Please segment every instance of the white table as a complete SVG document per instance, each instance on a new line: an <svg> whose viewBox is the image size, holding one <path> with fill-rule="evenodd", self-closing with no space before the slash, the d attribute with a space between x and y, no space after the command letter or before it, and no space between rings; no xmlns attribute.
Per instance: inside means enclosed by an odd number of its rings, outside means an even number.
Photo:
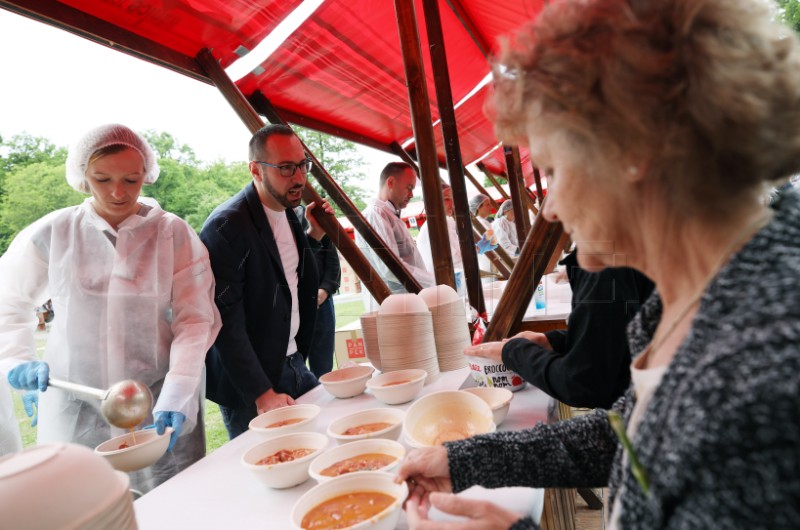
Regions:
<svg viewBox="0 0 800 530"><path fill-rule="evenodd" d="M296 500L317 483L311 479L300 485L286 490L275 490L267 488L254 477L240 463L241 456L249 449L263 440L257 433L246 432L136 501L134 505L137 522L140 529L202 529L249 528L290 529L290 512ZM552 399L541 391L529 385L524 389L516 392L507 417L501 426L502 430L514 430L526 428L547 420L547 409ZM338 399L330 396L321 385L300 398L297 402L318 404L323 409L316 429L324 434L329 423L339 417L362 409L386 406L367 392L352 399ZM444 373L437 381L424 387L423 394L444 390L458 389L469 375L468 368ZM397 528L406 528L404 513ZM405 411L409 404L395 406Z"/></svg>

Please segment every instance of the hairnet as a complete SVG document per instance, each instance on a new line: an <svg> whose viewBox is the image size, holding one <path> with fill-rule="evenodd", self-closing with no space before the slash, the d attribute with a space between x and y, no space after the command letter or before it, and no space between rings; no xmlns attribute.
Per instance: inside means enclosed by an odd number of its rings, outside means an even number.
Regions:
<svg viewBox="0 0 800 530"><path fill-rule="evenodd" d="M70 148L66 163L66 179L73 188L84 193L90 193L86 180L86 172L89 159L98 150L113 145L123 145L137 150L143 158L145 175L143 183L152 184L158 179L160 171L154 151L144 138L124 125L116 124L106 124L93 129L84 135Z"/></svg>
<svg viewBox="0 0 800 530"><path fill-rule="evenodd" d="M513 204L511 200L510 199L503 202L499 210L499 214L501 215L505 214L508 210L512 210L513 208Z"/></svg>
<svg viewBox="0 0 800 530"><path fill-rule="evenodd" d="M472 197L469 201L469 208L472 215L477 215L477 211L484 202L490 200L489 197L483 194L479 194Z"/></svg>

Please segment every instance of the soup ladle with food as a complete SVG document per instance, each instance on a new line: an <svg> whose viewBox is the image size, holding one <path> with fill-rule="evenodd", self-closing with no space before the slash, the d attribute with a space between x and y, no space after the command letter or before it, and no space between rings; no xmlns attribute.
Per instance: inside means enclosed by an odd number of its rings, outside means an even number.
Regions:
<svg viewBox="0 0 800 530"><path fill-rule="evenodd" d="M48 378L48 386L74 392L95 398L100 400L100 410L103 417L109 424L122 429L130 429L143 422L151 413L153 405L153 396L148 386L135 380L124 380L116 383L106 390L99 389L53 378Z"/></svg>

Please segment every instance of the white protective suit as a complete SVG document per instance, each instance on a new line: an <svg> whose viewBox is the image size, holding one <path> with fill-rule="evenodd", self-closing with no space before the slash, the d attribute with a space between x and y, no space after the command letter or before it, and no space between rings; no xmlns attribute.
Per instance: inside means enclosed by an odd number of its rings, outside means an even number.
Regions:
<svg viewBox="0 0 800 530"><path fill-rule="evenodd" d="M425 222L419 232L416 239L417 246L424 262L426 269L433 274L434 270L429 229L429 223ZM456 222L452 217L446 216L448 236L454 268L454 270L463 270L463 264L457 230Z"/></svg>
<svg viewBox="0 0 800 530"><path fill-rule="evenodd" d="M393 205L387 201L373 199L368 205L363 214L366 220L370 224L392 252L399 257L411 274L424 288L435 286L434 275L427 270L422 257L406 225L397 215ZM380 277L384 279L393 293L403 293L407 291L356 230L356 245L360 248L377 272Z"/></svg>
<svg viewBox="0 0 800 530"><path fill-rule="evenodd" d="M139 197L142 209L122 222L116 231L95 212L90 197L81 205L56 211L35 222L18 235L0 263L0 370L4 374L20 363L36 360L34 337L36 320L33 309L51 297L56 314L42 361L49 363L51 377L103 389L123 379L134 379L149 385L156 399L154 411L177 411L186 415L183 433L173 450L151 467L131 474L131 487L146 492L205 455L202 407L204 396L204 359L222 324L213 300L214 282L207 251L191 227L177 216L163 211L154 200ZM99 412L99 401L54 388L40 394L38 443L65 441L92 447L124 432L105 423Z"/></svg>
<svg viewBox="0 0 800 530"><path fill-rule="evenodd" d="M6 381L5 377L0 377L0 458L1 456L22 450L22 445L18 422L15 415L10 385Z"/></svg>
<svg viewBox="0 0 800 530"><path fill-rule="evenodd" d="M498 244L512 257L518 255L519 245L516 226L514 222L507 219L505 215L498 215L492 224L492 227L498 240Z"/></svg>

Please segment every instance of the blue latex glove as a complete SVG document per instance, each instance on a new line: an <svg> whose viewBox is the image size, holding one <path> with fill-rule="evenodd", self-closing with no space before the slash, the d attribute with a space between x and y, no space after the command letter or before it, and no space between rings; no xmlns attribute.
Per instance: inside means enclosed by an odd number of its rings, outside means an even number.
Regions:
<svg viewBox="0 0 800 530"><path fill-rule="evenodd" d="M26 415L30 418L32 418L30 423L31 427L36 427L38 423L39 391L27 391L22 397L22 401Z"/></svg>
<svg viewBox="0 0 800 530"><path fill-rule="evenodd" d="M493 245L487 237L485 233L484 233L481 238L476 244L479 254L484 254L497 248L498 245L496 244Z"/></svg>
<svg viewBox="0 0 800 530"><path fill-rule="evenodd" d="M49 377L49 364L39 361L33 361L21 364L9 371L8 376L8 382L14 388L20 390L38 390L42 392L46 391Z"/></svg>
<svg viewBox="0 0 800 530"><path fill-rule="evenodd" d="M173 429L167 451L171 452L177 440L181 433L183 424L187 417L182 413L174 411L159 411L154 413L154 424L145 428L156 428L158 434L160 435L164 434L166 427L170 425Z"/></svg>
<svg viewBox="0 0 800 530"><path fill-rule="evenodd" d="M460 271L456 271L455 274L455 284L457 292L460 288L462 283L462 279L463 273Z"/></svg>

